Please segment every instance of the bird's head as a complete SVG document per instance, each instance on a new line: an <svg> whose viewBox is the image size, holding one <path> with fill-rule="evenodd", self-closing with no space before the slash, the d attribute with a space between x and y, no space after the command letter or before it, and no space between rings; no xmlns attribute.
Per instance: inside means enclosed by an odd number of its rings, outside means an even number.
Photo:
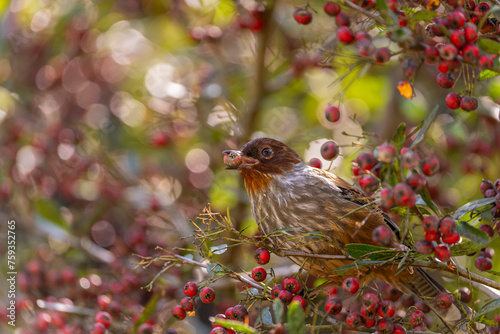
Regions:
<svg viewBox="0 0 500 334"><path fill-rule="evenodd" d="M237 169L243 177L247 189L251 192L258 190L266 186L269 181L275 176L282 175L289 171L297 164L302 162L300 156L292 148L277 140L269 138L257 138L247 143L239 150L229 150L223 151L226 169Z"/></svg>

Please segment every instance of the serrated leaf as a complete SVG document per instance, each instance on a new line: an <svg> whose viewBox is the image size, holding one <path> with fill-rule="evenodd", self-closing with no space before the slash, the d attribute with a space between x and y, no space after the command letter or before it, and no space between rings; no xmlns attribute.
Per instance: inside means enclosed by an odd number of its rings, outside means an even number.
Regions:
<svg viewBox="0 0 500 334"><path fill-rule="evenodd" d="M464 240L464 241L458 244L456 244L450 247L451 256L462 256L472 254L480 250L485 247L483 244L479 244L469 240Z"/></svg>
<svg viewBox="0 0 500 334"><path fill-rule="evenodd" d="M422 140L424 135L427 131L432 123L433 123L440 105L436 105L432 111L428 115L423 123L421 130L416 135L414 140L409 147L410 150Z"/></svg>
<svg viewBox="0 0 500 334"><path fill-rule="evenodd" d="M399 152L403 146L404 143L406 139L406 123L401 123L396 130L393 136L392 140L395 146L397 152Z"/></svg>
<svg viewBox="0 0 500 334"><path fill-rule="evenodd" d="M433 201L427 188L428 187L424 187L420 192L419 194L427 206L434 211L435 214L440 215L441 215L441 213L439 209L435 203Z"/></svg>
<svg viewBox="0 0 500 334"><path fill-rule="evenodd" d="M69 228L68 227L67 223L63 217L56 202L52 200L40 199L36 199L34 203L35 204L35 208L39 215L65 229Z"/></svg>
<svg viewBox="0 0 500 334"><path fill-rule="evenodd" d="M306 329L305 318L305 314L303 309L299 302L294 302L290 304L287 314L288 325L288 329L290 333L295 333L300 334L305 333Z"/></svg>
<svg viewBox="0 0 500 334"><path fill-rule="evenodd" d="M216 263L212 263L208 265L206 269L207 269L208 273L212 274L221 275L226 273L228 271L220 265Z"/></svg>
<svg viewBox="0 0 500 334"><path fill-rule="evenodd" d="M227 244L222 244L220 245L213 246L209 249L211 250L213 254L217 254L218 255L222 254L227 251L228 247Z"/></svg>
<svg viewBox="0 0 500 334"><path fill-rule="evenodd" d="M453 216L453 218L457 220L464 216L466 214L470 212L481 208L490 204L493 204L495 200L494 198L485 198L477 200L468 203L462 206L456 210Z"/></svg>
<svg viewBox="0 0 500 334"><path fill-rule="evenodd" d="M500 298L495 300L494 300L487 303L478 311L474 318L478 318L484 315L497 310L500 309ZM475 319L471 320L474 321L474 320Z"/></svg>
<svg viewBox="0 0 500 334"><path fill-rule="evenodd" d="M479 81L483 80L487 80L488 79L493 78L500 75L500 73L491 70L485 69L487 70L484 70L479 73L479 77L478 79Z"/></svg>
<svg viewBox="0 0 500 334"><path fill-rule="evenodd" d="M463 237L464 237L476 243L485 245L489 243L489 241L490 241L488 236L485 232L470 225L464 221L459 221L456 225L457 232Z"/></svg>
<svg viewBox="0 0 500 334"><path fill-rule="evenodd" d="M284 309L283 305L279 299L277 298L276 298L273 303L273 309L275 317L275 323L279 323L282 321L283 313L283 309Z"/></svg>
<svg viewBox="0 0 500 334"><path fill-rule="evenodd" d="M208 319L212 322L216 322L214 323L221 325L222 327L231 329L231 328L237 332L244 333L258 333L258 331L252 327L242 322L233 320L224 319L220 318L211 317Z"/></svg>
<svg viewBox="0 0 500 334"><path fill-rule="evenodd" d="M270 309L269 307L265 307L260 313L259 315L264 325L269 325L273 324L272 313L271 315Z"/></svg>
<svg viewBox="0 0 500 334"><path fill-rule="evenodd" d="M478 46L485 52L491 54L499 54L500 52L500 43L486 38L481 38L477 40L477 42Z"/></svg>
<svg viewBox="0 0 500 334"><path fill-rule="evenodd" d="M390 259L395 256L397 252L393 250L387 248L364 244L346 244L345 249L346 253L356 259L384 260Z"/></svg>

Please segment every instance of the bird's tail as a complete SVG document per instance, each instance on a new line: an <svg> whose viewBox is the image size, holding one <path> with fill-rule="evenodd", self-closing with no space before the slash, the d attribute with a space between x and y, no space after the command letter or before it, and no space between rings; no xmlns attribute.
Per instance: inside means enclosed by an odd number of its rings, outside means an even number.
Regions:
<svg viewBox="0 0 500 334"><path fill-rule="evenodd" d="M473 315L473 311L470 307L455 299L449 308L445 309L440 308L435 304L434 299L440 292L448 292L443 286L434 279L423 269L417 267L414 274L412 276L411 280L407 281L404 289L408 289L409 293L419 296L424 302L441 320L445 328L442 328L443 333L449 334L454 333L462 334L471 333L485 334L490 332L484 324L479 323L471 324L467 327L469 320Z"/></svg>

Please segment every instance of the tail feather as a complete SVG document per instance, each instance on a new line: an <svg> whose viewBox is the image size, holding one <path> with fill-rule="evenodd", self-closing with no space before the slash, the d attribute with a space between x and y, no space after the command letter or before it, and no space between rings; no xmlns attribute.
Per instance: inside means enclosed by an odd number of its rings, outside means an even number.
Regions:
<svg viewBox="0 0 500 334"><path fill-rule="evenodd" d="M442 328L443 332L447 334L457 333L459 334L472 333L466 326L468 318L471 318L473 314L473 310L456 299L448 309L441 309L434 303L434 299L440 292L448 292L442 285L433 278L422 268L414 268L416 272L406 286L407 291L420 297L433 312L439 317L446 328ZM473 327L477 333L482 334L489 333L488 329L484 324L476 323Z"/></svg>

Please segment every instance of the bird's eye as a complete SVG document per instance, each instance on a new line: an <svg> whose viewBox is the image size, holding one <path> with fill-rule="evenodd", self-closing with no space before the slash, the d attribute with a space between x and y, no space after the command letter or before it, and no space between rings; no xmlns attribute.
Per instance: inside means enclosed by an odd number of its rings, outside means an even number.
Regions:
<svg viewBox="0 0 500 334"><path fill-rule="evenodd" d="M270 158L273 154L273 153L272 149L268 147L264 147L261 151L261 155L265 158Z"/></svg>

